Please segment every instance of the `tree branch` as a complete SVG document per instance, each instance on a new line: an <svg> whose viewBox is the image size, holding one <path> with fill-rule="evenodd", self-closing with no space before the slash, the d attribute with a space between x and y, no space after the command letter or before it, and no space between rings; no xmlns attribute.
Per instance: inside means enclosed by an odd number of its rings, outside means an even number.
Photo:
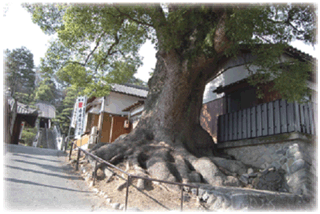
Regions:
<svg viewBox="0 0 320 214"><path fill-rule="evenodd" d="M144 21L140 20L137 19L132 17L126 13L122 12L118 7L114 6L115 9L122 15L135 22L142 25L146 25L150 27L153 27L153 25Z"/></svg>
<svg viewBox="0 0 320 214"><path fill-rule="evenodd" d="M89 54L86 59L84 64L86 65L89 59L98 47L99 47L102 36L106 35L105 34L104 30L103 33L99 36L98 41L97 43L96 41L96 46L94 48Z"/></svg>
<svg viewBox="0 0 320 214"><path fill-rule="evenodd" d="M119 51L112 51L113 48L118 44L119 44L121 36L120 34L119 38L117 34L115 34L114 39L115 37L115 42L111 45L107 51L107 53L103 59L102 61L104 62L98 64L96 67L95 71L97 71L99 67L104 65L106 62L106 58L107 60L108 56L110 56L118 52Z"/></svg>

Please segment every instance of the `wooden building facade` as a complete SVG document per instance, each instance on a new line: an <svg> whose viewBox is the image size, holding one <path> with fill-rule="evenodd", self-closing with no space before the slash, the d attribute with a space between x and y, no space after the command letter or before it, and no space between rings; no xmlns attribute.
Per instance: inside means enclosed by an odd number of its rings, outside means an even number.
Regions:
<svg viewBox="0 0 320 214"><path fill-rule="evenodd" d="M22 129L25 124L26 124L32 127L35 127L37 118L38 118L38 111L35 109L31 108L27 105L17 101L14 99L10 97L6 97L5 100L5 118L6 116L5 123L5 142L7 143L14 144L18 144Z"/></svg>
<svg viewBox="0 0 320 214"><path fill-rule="evenodd" d="M220 69L230 68L218 77L208 83L206 87L203 99L204 102L201 114L200 122L202 126L212 137L215 143L221 143L227 141L244 139L290 132L296 131L311 134L316 134L317 102L317 88L315 75L311 75L308 85L312 92L312 96L308 98L310 103L302 105L295 103L289 103L281 97L280 93L270 89L274 86L272 81L267 84L260 84L259 86L264 96L258 99L257 92L257 88L250 85L248 79L250 75L241 61L241 57L226 63L224 68ZM316 59L293 48L286 51L289 55L284 54L283 58L296 57L308 61L314 65L316 64Z"/></svg>
<svg viewBox="0 0 320 214"><path fill-rule="evenodd" d="M121 135L130 133L132 129L132 122L130 122L129 113L126 109L131 106L135 103L140 102L145 100L147 96L148 90L146 87L144 87L127 84L124 85L114 84L110 93L108 96L99 98L93 97L87 100L85 119L84 133L81 138L76 140L77 146L87 146L90 144L95 144L99 142L104 143L111 143L115 141Z"/></svg>

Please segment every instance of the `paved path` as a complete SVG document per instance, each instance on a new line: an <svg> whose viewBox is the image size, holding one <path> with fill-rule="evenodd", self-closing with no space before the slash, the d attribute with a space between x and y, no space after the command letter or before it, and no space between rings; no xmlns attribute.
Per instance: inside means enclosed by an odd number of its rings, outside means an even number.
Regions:
<svg viewBox="0 0 320 214"><path fill-rule="evenodd" d="M4 207L6 210L27 211L100 211L106 210L102 204L103 200L90 191L82 178L74 172L71 166L67 164L67 158L62 151L29 147L17 145L5 145L4 150Z"/></svg>

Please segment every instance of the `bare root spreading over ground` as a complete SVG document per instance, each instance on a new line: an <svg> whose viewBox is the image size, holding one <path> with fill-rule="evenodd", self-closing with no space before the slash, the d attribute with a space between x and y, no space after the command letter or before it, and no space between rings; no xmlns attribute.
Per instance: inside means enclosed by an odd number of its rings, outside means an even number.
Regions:
<svg viewBox="0 0 320 214"><path fill-rule="evenodd" d="M129 189L128 208L137 208L143 211L157 211L180 210L181 202L181 192L169 189L165 186L154 182L146 182L145 189L140 191L137 187L137 179L133 179ZM125 183L128 176L114 169L115 174L110 178L105 176L104 172L100 169L97 170L97 179L94 186L92 188L99 190L97 194L106 199L105 205L108 207L115 203L125 204L126 187ZM198 201L195 195L193 195L189 192L184 192L183 210L188 211L193 211L206 210L205 205ZM86 160L83 154L80 159L79 172L86 181L87 185L92 184L93 178L92 179L93 166ZM134 169L123 163L120 163L116 166L130 173L134 173ZM77 153L72 155L72 160L76 160ZM73 162L73 166L75 166L75 162ZM99 194L101 191L104 194Z"/></svg>

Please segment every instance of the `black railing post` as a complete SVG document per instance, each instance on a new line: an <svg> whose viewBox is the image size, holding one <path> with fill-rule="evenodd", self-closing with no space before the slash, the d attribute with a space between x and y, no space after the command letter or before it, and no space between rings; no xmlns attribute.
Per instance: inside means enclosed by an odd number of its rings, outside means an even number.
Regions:
<svg viewBox="0 0 320 214"><path fill-rule="evenodd" d="M73 147L73 143L71 143L71 145L69 155L69 162L71 159L72 151Z"/></svg>
<svg viewBox="0 0 320 214"><path fill-rule="evenodd" d="M131 176L129 174L128 176L126 188L126 192L125 205L125 212L127 210L128 196L129 192L129 188L131 180Z"/></svg>
<svg viewBox="0 0 320 214"><path fill-rule="evenodd" d="M180 210L182 213L183 209L183 187L185 187L181 185L180 188L181 186L181 208Z"/></svg>
<svg viewBox="0 0 320 214"><path fill-rule="evenodd" d="M98 163L97 159L95 162L95 166L93 172L93 187L95 185L95 181L97 176L97 161Z"/></svg>
<svg viewBox="0 0 320 214"><path fill-rule="evenodd" d="M79 168L79 164L80 154L81 151L80 148L78 148L78 152L76 164L76 172Z"/></svg>

